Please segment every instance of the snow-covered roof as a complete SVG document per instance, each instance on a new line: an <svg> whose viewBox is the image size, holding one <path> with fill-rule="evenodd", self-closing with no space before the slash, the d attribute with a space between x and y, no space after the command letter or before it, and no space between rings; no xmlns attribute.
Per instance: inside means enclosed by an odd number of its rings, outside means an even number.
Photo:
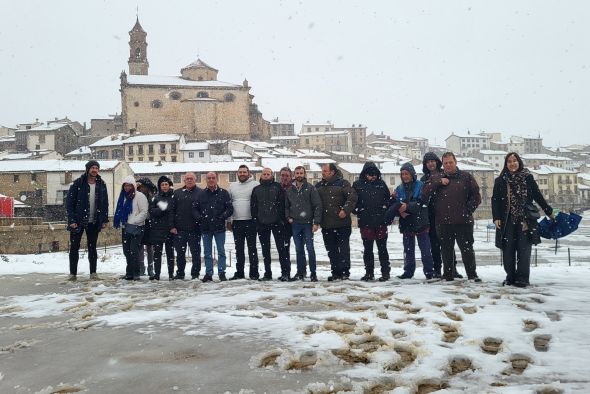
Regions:
<svg viewBox="0 0 590 394"><path fill-rule="evenodd" d="M274 136L270 138L271 142L273 140L281 141L279 140L298 140L300 136L296 135L290 135L288 136Z"/></svg>
<svg viewBox="0 0 590 394"><path fill-rule="evenodd" d="M262 158L261 161L261 166L271 168L274 172L278 172L282 167L288 167L293 170L298 166L303 166L307 167L306 171L311 172L321 172L321 168L320 164L316 161L312 159L298 158Z"/></svg>
<svg viewBox="0 0 590 394"><path fill-rule="evenodd" d="M233 160L233 157L230 155L210 155L210 159L209 157L210 162L229 162Z"/></svg>
<svg viewBox="0 0 590 394"><path fill-rule="evenodd" d="M295 152L302 157L308 156L309 157L323 158L327 158L330 156L329 155L323 152L321 152L309 149L299 149Z"/></svg>
<svg viewBox="0 0 590 394"><path fill-rule="evenodd" d="M255 150L254 155L260 158L273 158L275 157L272 153L268 152L256 151Z"/></svg>
<svg viewBox="0 0 590 394"><path fill-rule="evenodd" d="M122 146L123 140L130 136L127 134L116 134L118 135L113 135L105 137L97 141L90 145L89 146L89 147L94 148L101 147L118 146Z"/></svg>
<svg viewBox="0 0 590 394"><path fill-rule="evenodd" d="M16 138L13 134L12 136L4 136L0 137L0 142L11 142L16 140Z"/></svg>
<svg viewBox="0 0 590 394"><path fill-rule="evenodd" d="M473 134L458 134L452 133L450 136L445 139L445 141L454 136L454 137L465 138L476 138L487 139L491 139L491 136L487 135Z"/></svg>
<svg viewBox="0 0 590 394"><path fill-rule="evenodd" d="M262 141L255 141L235 140L231 140L230 142L236 143L256 149L266 150L274 148L277 144L274 144Z"/></svg>
<svg viewBox="0 0 590 394"><path fill-rule="evenodd" d="M226 172L237 171L239 166L242 164L246 164L251 171L257 172L262 170L262 168L257 166L255 162L233 161L227 162L217 162L195 163L163 162L161 164L150 162L137 162L129 163L130 167L135 174L160 174L183 173L188 172L205 173L213 171L216 172Z"/></svg>
<svg viewBox="0 0 590 394"><path fill-rule="evenodd" d="M289 120L282 120L278 119L280 120L274 120L270 121L270 124L293 124L295 123Z"/></svg>
<svg viewBox="0 0 590 394"><path fill-rule="evenodd" d="M160 86L183 87L201 87L205 88L209 87L220 88L242 88L242 85L233 84L231 83L213 80L207 81L199 81L187 80L177 76L168 76L146 75L129 75L127 78L128 85L151 85Z"/></svg>
<svg viewBox="0 0 590 394"><path fill-rule="evenodd" d="M231 150L231 157L234 158L250 158L252 157L249 153L237 150Z"/></svg>
<svg viewBox="0 0 590 394"><path fill-rule="evenodd" d="M191 143L186 143L182 145L179 149L182 151L189 151L208 150L209 148L209 143L207 142L189 142Z"/></svg>
<svg viewBox="0 0 590 394"><path fill-rule="evenodd" d="M457 157L457 162L463 164L463 163L468 164L485 167L486 166L490 166L490 163L471 157Z"/></svg>
<svg viewBox="0 0 590 394"><path fill-rule="evenodd" d="M180 140L181 136L178 134L147 134L143 135L136 135L123 140L123 144L149 143L152 142L176 142Z"/></svg>
<svg viewBox="0 0 590 394"><path fill-rule="evenodd" d="M91 150L90 150L89 146L83 146L81 147L76 149L66 154L65 156L74 156L87 155L91 154Z"/></svg>
<svg viewBox="0 0 590 394"><path fill-rule="evenodd" d="M354 155L354 153L341 151L331 151L331 154L339 156L349 156Z"/></svg>
<svg viewBox="0 0 590 394"><path fill-rule="evenodd" d="M328 135L342 135L349 134L349 130L344 130L342 131L324 131L304 132L303 131L298 135L301 137L311 136Z"/></svg>
<svg viewBox="0 0 590 394"><path fill-rule="evenodd" d="M570 161L571 159L566 157L558 156L554 156L546 154L525 154L520 156L524 160L545 160L564 161Z"/></svg>
<svg viewBox="0 0 590 394"><path fill-rule="evenodd" d="M0 172L26 172L30 171L39 172L53 172L76 171L85 171L85 162L80 160L57 160L16 160L3 162L0 168ZM114 169L120 162L116 160L101 160L103 161L98 161L100 165L100 171L108 171Z"/></svg>
<svg viewBox="0 0 590 394"><path fill-rule="evenodd" d="M391 162L385 162L380 164L380 168L379 169L382 175L391 174L399 174L401 171L401 165ZM339 163L338 166L339 167L348 173L358 175L362 172L363 167L365 163ZM418 165L414 167L417 174L422 174L422 165Z"/></svg>
<svg viewBox="0 0 590 394"><path fill-rule="evenodd" d="M184 69L195 68L205 68L210 69L215 71L219 71L218 70L212 67L203 61L199 58L197 60L188 65L182 68Z"/></svg>
<svg viewBox="0 0 590 394"><path fill-rule="evenodd" d="M529 168L529 171L540 175L559 174L575 174L576 172L561 168L547 165L541 165L537 168Z"/></svg>
<svg viewBox="0 0 590 394"><path fill-rule="evenodd" d="M486 166L482 166L470 164L462 162L459 162L457 166L460 170L465 171L489 171L494 172L495 170L487 163L486 162Z"/></svg>
<svg viewBox="0 0 590 394"><path fill-rule="evenodd" d="M508 152L500 150L480 150L479 153L485 155L506 155Z"/></svg>
<svg viewBox="0 0 590 394"><path fill-rule="evenodd" d="M298 156L293 151L286 149L275 148L272 152L274 155L285 156Z"/></svg>
<svg viewBox="0 0 590 394"><path fill-rule="evenodd" d="M53 131L69 125L67 123L53 122L51 124L38 126L30 129L20 130L15 130L15 132L26 132L47 131Z"/></svg>
<svg viewBox="0 0 590 394"><path fill-rule="evenodd" d="M590 181L590 173L579 173L578 172L577 177L582 179L586 181Z"/></svg>
<svg viewBox="0 0 590 394"><path fill-rule="evenodd" d="M582 184L578 184L578 190L590 190L590 186L589 186Z"/></svg>

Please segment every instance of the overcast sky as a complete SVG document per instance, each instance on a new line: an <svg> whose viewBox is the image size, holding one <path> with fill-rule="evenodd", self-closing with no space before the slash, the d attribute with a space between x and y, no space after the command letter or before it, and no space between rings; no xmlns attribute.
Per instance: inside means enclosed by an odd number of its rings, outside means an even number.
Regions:
<svg viewBox="0 0 590 394"><path fill-rule="evenodd" d="M586 1L325 1L78 1L0 1L0 124L9 126L38 119L45 120L66 115L81 122L120 112L119 73L127 69L129 32L135 21L138 3L140 21L147 33L150 75L179 75L180 69L198 57L219 70L218 80L239 83L248 78L257 104L267 120L277 117L294 121L297 132L304 121L323 122L330 119L337 126L364 123L372 132L384 132L396 137L423 136L440 145L451 132L500 131L504 135L541 135L549 146L590 142L590 2Z"/></svg>

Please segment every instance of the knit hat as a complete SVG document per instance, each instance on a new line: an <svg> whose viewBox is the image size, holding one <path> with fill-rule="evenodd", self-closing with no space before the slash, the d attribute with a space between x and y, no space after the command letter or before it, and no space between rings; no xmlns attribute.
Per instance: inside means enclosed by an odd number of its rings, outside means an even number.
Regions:
<svg viewBox="0 0 590 394"><path fill-rule="evenodd" d="M100 170L100 164L95 160L90 160L85 164L86 172L88 172L92 166L95 166L99 168Z"/></svg>
<svg viewBox="0 0 590 394"><path fill-rule="evenodd" d="M135 188L136 183L135 178L131 175L129 175L122 180L122 184L130 184L134 186Z"/></svg>
<svg viewBox="0 0 590 394"><path fill-rule="evenodd" d="M169 177L165 176L161 176L158 180L157 182L157 186L158 190L161 190L161 183L166 182L168 183L171 188L173 186L173 182L172 181Z"/></svg>

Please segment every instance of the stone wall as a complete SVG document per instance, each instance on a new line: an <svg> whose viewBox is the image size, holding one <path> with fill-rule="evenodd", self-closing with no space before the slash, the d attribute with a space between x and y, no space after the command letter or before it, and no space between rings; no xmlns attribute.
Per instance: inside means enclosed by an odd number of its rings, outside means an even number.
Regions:
<svg viewBox="0 0 590 394"><path fill-rule="evenodd" d="M40 223L40 220L33 218L22 218L27 220L17 220L17 218L0 220L0 254L29 254L53 251L65 251L69 250L69 238L70 234L66 229L66 223ZM101 231L98 240L98 248L106 246L121 244L121 239L120 230L109 227ZM81 249L86 249L86 237L82 236Z"/></svg>

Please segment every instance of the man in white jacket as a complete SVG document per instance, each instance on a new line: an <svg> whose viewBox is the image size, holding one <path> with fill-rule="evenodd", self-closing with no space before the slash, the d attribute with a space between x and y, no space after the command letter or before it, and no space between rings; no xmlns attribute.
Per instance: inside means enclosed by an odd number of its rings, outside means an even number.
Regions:
<svg viewBox="0 0 590 394"><path fill-rule="evenodd" d="M149 204L145 195L135 189L136 186L134 176L128 176L123 181L122 187L115 212L114 225L115 228L122 227L122 235L123 251L127 261L126 274L123 278L127 280L140 280L140 267L137 258L139 247L143 234L144 225L148 216Z"/></svg>
<svg viewBox="0 0 590 394"><path fill-rule="evenodd" d="M240 165L237 173L238 181L230 184L229 191L233 207L233 214L231 220L227 226L229 231L233 231L236 255L236 271L234 275L230 280L245 279L245 253L244 248L246 242L248 249L248 254L250 266L249 273L249 278L253 280L259 280L258 263L258 258L256 244L256 224L251 215L251 202L252 190L260 183L252 178L249 169L245 164Z"/></svg>

